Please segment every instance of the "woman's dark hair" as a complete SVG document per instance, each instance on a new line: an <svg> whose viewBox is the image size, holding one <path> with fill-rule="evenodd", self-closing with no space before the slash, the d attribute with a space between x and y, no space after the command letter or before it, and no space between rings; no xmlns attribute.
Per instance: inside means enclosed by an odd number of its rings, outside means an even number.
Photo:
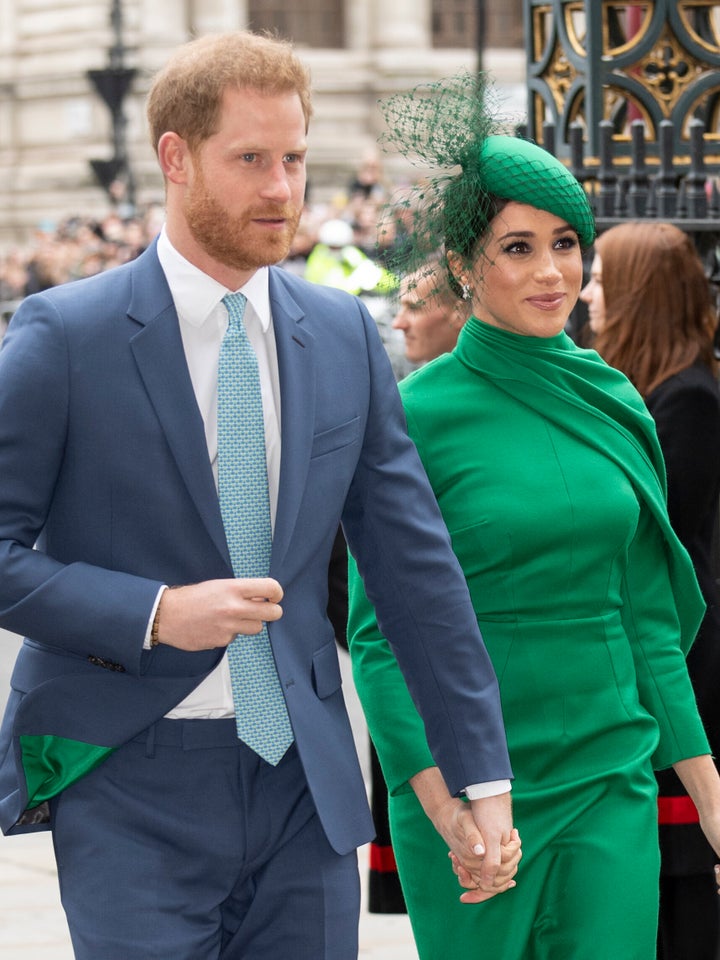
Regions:
<svg viewBox="0 0 720 960"><path fill-rule="evenodd" d="M488 193L481 189L478 178L466 177L461 174L447 185L444 196L445 230L445 249L459 256L466 267L471 268L478 251L478 243L486 233L492 220L510 201ZM457 295L461 295L461 286L453 272L448 265L449 281L451 288Z"/></svg>

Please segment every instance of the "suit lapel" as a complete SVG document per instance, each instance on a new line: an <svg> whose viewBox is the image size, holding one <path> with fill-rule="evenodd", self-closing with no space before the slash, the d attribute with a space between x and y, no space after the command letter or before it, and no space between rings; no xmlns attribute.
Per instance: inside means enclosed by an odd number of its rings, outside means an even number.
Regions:
<svg viewBox="0 0 720 960"><path fill-rule="evenodd" d="M315 420L315 338L302 326L303 312L281 281L281 271L270 268L270 296L274 330L277 348L282 405L281 414L281 462L278 504L274 533L271 566L271 575L276 576L287 551L296 522L307 478Z"/></svg>
<svg viewBox="0 0 720 960"><path fill-rule="evenodd" d="M182 477L212 539L225 562L230 563L214 480L207 452L204 428L187 367L177 316L169 289L153 247L135 262L133 294L128 314L142 326L130 341L139 371ZM270 297L278 359L281 400L281 462L278 503L273 542L271 575L275 576L285 556L296 522L307 477L315 419L315 339L302 325L304 314L283 283L281 270L270 269Z"/></svg>
<svg viewBox="0 0 720 960"><path fill-rule="evenodd" d="M139 372L184 482L212 539L225 562L230 563L215 485L209 460L203 423L188 370L177 316L169 289L153 247L136 262L132 299L128 314L143 326L129 341Z"/></svg>

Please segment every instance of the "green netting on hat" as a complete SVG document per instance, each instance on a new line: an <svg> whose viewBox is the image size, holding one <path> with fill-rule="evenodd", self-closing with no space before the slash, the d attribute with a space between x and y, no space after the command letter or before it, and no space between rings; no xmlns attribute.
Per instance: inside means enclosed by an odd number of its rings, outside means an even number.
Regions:
<svg viewBox="0 0 720 960"><path fill-rule="evenodd" d="M447 168L463 164L483 140L493 132L499 132L494 90L486 75L463 72L454 77L427 84L421 84L409 91L397 94L378 103L388 128L378 139L384 147L394 147L412 163L427 166Z"/></svg>
<svg viewBox="0 0 720 960"><path fill-rule="evenodd" d="M567 221L577 232L583 246L591 246L595 236L595 224L591 207L584 189L571 172L558 160L545 150L533 143L516 137L490 136L483 142L479 157L479 176L489 191L499 197L527 204L549 212Z"/></svg>
<svg viewBox="0 0 720 960"><path fill-rule="evenodd" d="M388 128L379 140L386 150L397 150L415 165L442 168L392 200L389 214L399 235L389 266L400 275L418 271L428 259L451 250L469 259L478 251L478 243L504 200L526 203L560 217L577 231L582 246L590 246L595 236L594 218L586 192L570 171L557 159L536 144L502 133L503 125L498 113L495 93L486 76L464 73L452 78L420 86L379 103Z"/></svg>

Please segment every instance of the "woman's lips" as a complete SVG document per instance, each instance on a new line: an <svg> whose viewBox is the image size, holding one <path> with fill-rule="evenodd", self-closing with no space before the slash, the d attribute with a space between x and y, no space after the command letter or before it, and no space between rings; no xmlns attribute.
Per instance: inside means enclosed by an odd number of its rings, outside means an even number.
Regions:
<svg viewBox="0 0 720 960"><path fill-rule="evenodd" d="M540 309L549 311L557 309L565 300L565 293L540 295L526 298L528 303Z"/></svg>

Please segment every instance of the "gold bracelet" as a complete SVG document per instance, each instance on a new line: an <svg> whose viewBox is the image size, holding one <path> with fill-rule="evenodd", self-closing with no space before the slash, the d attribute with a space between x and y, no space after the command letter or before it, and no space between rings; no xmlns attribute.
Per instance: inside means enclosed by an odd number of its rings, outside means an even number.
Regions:
<svg viewBox="0 0 720 960"><path fill-rule="evenodd" d="M162 593L155 612L150 634L150 643L151 649L160 643L159 636L159 631L160 609L165 592L169 590L177 589L179 585L169 585Z"/></svg>
<svg viewBox="0 0 720 960"><path fill-rule="evenodd" d="M151 649L159 644L159 623L160 605L163 597L161 597L157 607L151 628L150 637L150 643Z"/></svg>

